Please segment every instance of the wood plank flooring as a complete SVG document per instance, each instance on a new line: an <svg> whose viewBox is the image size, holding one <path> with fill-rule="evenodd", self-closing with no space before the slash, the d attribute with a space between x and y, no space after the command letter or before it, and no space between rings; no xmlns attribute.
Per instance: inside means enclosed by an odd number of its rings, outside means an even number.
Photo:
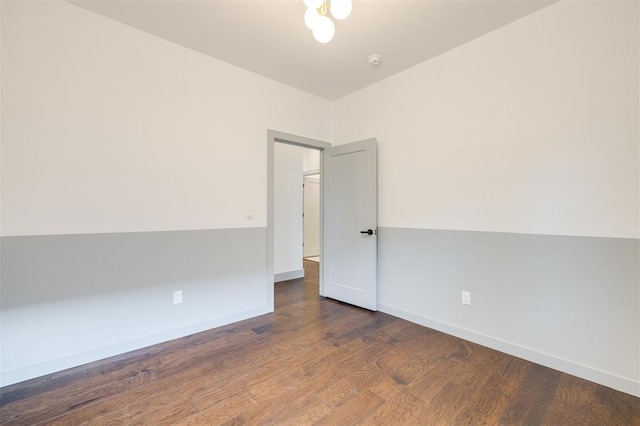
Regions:
<svg viewBox="0 0 640 426"><path fill-rule="evenodd" d="M73 425L84 424L107 425L242 425L272 424L277 425L476 425L480 424L527 425L640 425L640 399L381 313L373 313L318 296L318 263L305 262L306 279L276 284L276 312L252 319L0 389L0 425Z"/></svg>

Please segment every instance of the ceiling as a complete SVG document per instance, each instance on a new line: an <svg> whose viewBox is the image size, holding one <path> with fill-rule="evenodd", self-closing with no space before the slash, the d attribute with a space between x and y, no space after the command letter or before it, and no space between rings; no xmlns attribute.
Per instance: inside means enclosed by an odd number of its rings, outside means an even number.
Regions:
<svg viewBox="0 0 640 426"><path fill-rule="evenodd" d="M303 21L305 6L301 0L71 0L74 4L183 46L329 100L336 100L543 8L558 0L354 0L352 15L343 21L337 21L335 38L327 44L317 43ZM372 69L366 58L374 53L382 56L382 65Z"/></svg>

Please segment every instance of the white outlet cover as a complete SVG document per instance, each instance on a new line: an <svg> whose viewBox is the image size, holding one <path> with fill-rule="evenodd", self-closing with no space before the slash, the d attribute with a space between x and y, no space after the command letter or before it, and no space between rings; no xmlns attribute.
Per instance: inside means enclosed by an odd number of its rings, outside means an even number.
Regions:
<svg viewBox="0 0 640 426"><path fill-rule="evenodd" d="M467 305L471 305L471 297L470 292L462 291L462 304Z"/></svg>
<svg viewBox="0 0 640 426"><path fill-rule="evenodd" d="M173 303L176 304L182 303L182 291L174 291L173 296Z"/></svg>

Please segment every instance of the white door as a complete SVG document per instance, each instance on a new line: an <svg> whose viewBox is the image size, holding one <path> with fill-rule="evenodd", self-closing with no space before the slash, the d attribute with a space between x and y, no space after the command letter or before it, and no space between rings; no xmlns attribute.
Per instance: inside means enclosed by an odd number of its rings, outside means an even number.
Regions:
<svg viewBox="0 0 640 426"><path fill-rule="evenodd" d="M329 148L324 151L324 170L323 179L325 203L324 220L323 296L372 310L377 310L377 144L375 139L361 141Z"/></svg>
<svg viewBox="0 0 640 426"><path fill-rule="evenodd" d="M320 208L319 204L320 186L320 180L319 175L304 176L304 181L303 236L303 256L308 257L319 256L319 218Z"/></svg>

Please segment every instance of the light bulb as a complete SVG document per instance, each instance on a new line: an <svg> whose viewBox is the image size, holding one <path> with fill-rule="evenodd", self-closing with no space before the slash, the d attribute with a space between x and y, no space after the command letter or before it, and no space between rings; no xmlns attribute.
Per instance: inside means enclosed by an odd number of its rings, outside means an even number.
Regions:
<svg viewBox="0 0 640 426"><path fill-rule="evenodd" d="M333 17L338 20L342 20L348 17L352 10L352 0L331 0L330 10Z"/></svg>
<svg viewBox="0 0 640 426"><path fill-rule="evenodd" d="M317 9L323 4L324 0L303 0L303 2L307 8Z"/></svg>
<svg viewBox="0 0 640 426"><path fill-rule="evenodd" d="M309 8L305 11L304 16L304 21L307 27L311 30L312 30L316 27L318 19L320 18L320 16L317 11L317 9Z"/></svg>
<svg viewBox="0 0 640 426"><path fill-rule="evenodd" d="M315 24L313 31L313 35L316 40L321 43L326 43L330 41L333 37L335 33L335 26L332 20L325 16L319 16Z"/></svg>

